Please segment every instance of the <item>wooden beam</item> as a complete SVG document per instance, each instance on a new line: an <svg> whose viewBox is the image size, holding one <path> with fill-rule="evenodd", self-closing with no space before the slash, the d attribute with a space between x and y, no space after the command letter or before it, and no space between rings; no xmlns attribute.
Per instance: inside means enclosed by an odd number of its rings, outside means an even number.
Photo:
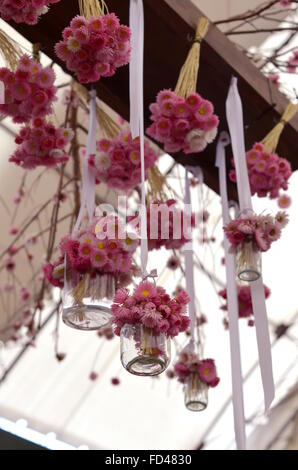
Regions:
<svg viewBox="0 0 298 470"><path fill-rule="evenodd" d="M231 41L212 24L202 47L201 62L197 92L214 103L216 112L220 118L220 130L226 130L225 103L231 78L233 75L238 77L239 90L242 97L246 128L246 141L248 150L254 142L262 140L275 124L287 105L287 100ZM144 0L145 14L145 122L146 126L150 124L149 104L153 102L159 90L166 88L175 88L181 66L184 62L191 44L197 22L202 13L190 0ZM62 1L52 7L49 13L45 15L36 27L24 25L13 25L16 29L32 42L41 42L45 53L59 63L54 53L54 44L60 40L62 30L78 12L77 2ZM128 66L118 70L113 78L103 79L97 85L99 97L127 120L129 117L129 83ZM218 191L218 180L217 171L214 166L215 154L215 142L201 154L187 156L182 153L172 155L177 162L182 164L201 165L204 171L205 181L213 190ZM279 154L291 161L294 170L298 169L298 115L285 128L279 147ZM115 11L123 23L128 23L129 15L129 0L108 0L109 11ZM230 185L230 196L236 198L235 185Z"/></svg>

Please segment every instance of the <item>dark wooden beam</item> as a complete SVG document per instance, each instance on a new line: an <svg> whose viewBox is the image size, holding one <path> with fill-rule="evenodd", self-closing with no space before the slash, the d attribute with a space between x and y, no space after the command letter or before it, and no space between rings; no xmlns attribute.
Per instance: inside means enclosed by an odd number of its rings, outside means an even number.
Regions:
<svg viewBox="0 0 298 470"><path fill-rule="evenodd" d="M255 141L261 141L275 124L287 105L287 100L258 70L242 52L212 24L202 47L198 86L198 91L201 95L214 103L216 112L220 118L220 130L227 130L225 114L225 102L232 74L239 78L239 89L243 103L246 127L246 144L249 149ZM157 92L162 89L175 87L180 69L189 50L197 22L202 13L190 0L144 0L145 12L145 124L149 125L149 104L155 100ZM43 51L56 62L53 46L61 37L61 31L78 11L77 2L62 0L45 15L37 26L15 25L13 26L31 42L41 42ZM102 80L97 84L99 97L127 120L129 117L129 83L128 66L118 70L114 77ZM214 166L215 154L215 144L211 144L202 154L196 155L173 154L173 159L182 164L200 165L204 170L206 184L218 192L218 176ZM298 115L286 127L279 145L279 154L291 161L294 170L298 168ZM117 14L123 23L128 23L129 13L129 0L107 0L109 9ZM230 185L230 197L236 197L235 188Z"/></svg>

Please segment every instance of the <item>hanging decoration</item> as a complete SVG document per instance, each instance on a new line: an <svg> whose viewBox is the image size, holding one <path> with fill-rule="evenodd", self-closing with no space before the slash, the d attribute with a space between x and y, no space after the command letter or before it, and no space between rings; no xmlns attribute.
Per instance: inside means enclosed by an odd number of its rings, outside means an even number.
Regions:
<svg viewBox="0 0 298 470"><path fill-rule="evenodd" d="M66 163L69 158L65 150L66 146L73 140L74 133L71 129L63 128L56 128L52 123L48 122L41 118L35 118L30 126L23 127L16 138L15 141L18 146L14 153L9 160L22 168L26 170L31 170L40 166L51 167Z"/></svg>
<svg viewBox="0 0 298 470"><path fill-rule="evenodd" d="M67 69L75 74L79 82L85 84L97 82L102 77L109 77L115 75L116 69L129 63L130 57L130 30L126 25L121 25L119 20L114 13L107 13L107 8L104 1L89 0L85 1L79 0L80 12L81 16L75 16L68 27L63 30L63 40L56 44L55 49L58 58L66 63Z"/></svg>
<svg viewBox="0 0 298 470"><path fill-rule="evenodd" d="M242 104L237 85L237 79L233 77L231 83L226 105L227 113L227 119L230 131L233 152L235 159L235 163L240 211L241 214L252 213L252 205L250 188L245 153L245 147L243 117L243 111ZM253 309L255 316L255 320L260 366L264 391L265 409L267 411L271 404L275 394L272 365L271 349L264 290L262 276L259 276L258 280L251 282L251 290ZM229 277L228 282L233 282ZM224 154L224 146L222 151Z"/></svg>
<svg viewBox="0 0 298 470"><path fill-rule="evenodd" d="M214 113L214 108L211 102L203 98L196 92L198 76L200 57L201 44L208 30L209 22L206 18L201 18L198 25L193 45L189 53L186 61L181 70L177 85L175 91L169 90L164 90L158 93L156 103L151 104L150 108L152 124L147 130L147 134L155 140L164 144L165 151L174 153L181 151L187 154L201 152L216 138L219 121L218 117Z"/></svg>
<svg viewBox="0 0 298 470"><path fill-rule="evenodd" d="M250 287L249 285L244 285L238 284L237 287L238 298L239 314L239 318L247 319L250 327L254 326L254 317L252 301ZM228 312L227 289L224 289L219 292L220 297L226 301L221 307L224 312ZM270 289L264 284L265 297L266 299L270 297L271 293ZM228 322L225 318L224 323L228 327Z"/></svg>
<svg viewBox="0 0 298 470"><path fill-rule="evenodd" d="M103 182L112 188L127 192L135 188L141 181L141 173L140 144L139 139L132 139L131 132L123 131L112 139L102 139L97 144L97 153L89 158L89 165L94 171L98 183ZM154 164L158 157L157 153L152 149L147 141L145 141L145 160L146 178L148 175L148 171Z"/></svg>
<svg viewBox="0 0 298 470"><path fill-rule="evenodd" d="M8 21L12 20L16 23L24 23L29 25L33 25L37 24L41 16L47 13L50 5L55 4L60 2L60 0L10 0L12 1L4 0L0 0L0 15L3 20Z"/></svg>
<svg viewBox="0 0 298 470"><path fill-rule="evenodd" d="M287 191L290 178L292 174L291 163L286 159L280 157L277 153L278 144L282 133L286 125L294 116L298 110L298 105L291 103L287 107L280 121L264 139L262 142L255 143L252 149L246 153L246 157L250 186L252 195L256 194L260 197L269 197L273 199L279 198L281 190ZM230 172L230 180L236 183L236 172L234 168ZM232 161L233 166L235 166L233 159Z"/></svg>
<svg viewBox="0 0 298 470"><path fill-rule="evenodd" d="M17 68L14 73L7 68L0 68L0 80L5 84L5 104L0 104L0 112L5 116L12 116L14 123L27 123L34 118L41 118L52 113L52 105L57 100L56 95L57 90L54 84L56 76L54 70L50 67L43 68L38 62L32 59L27 55L23 55L19 60Z"/></svg>
<svg viewBox="0 0 298 470"><path fill-rule="evenodd" d="M286 212L280 212L274 217L267 215L255 215L251 210L246 213L240 214L239 218L230 222L224 228L225 233L230 243L232 249L236 255L236 268L239 279L243 281L252 282L260 278L261 274L261 253L269 250L272 243L280 238L282 229L288 224L288 218Z"/></svg>
<svg viewBox="0 0 298 470"><path fill-rule="evenodd" d="M186 408L192 411L201 411L205 410L208 404L208 388L214 388L219 384L220 380L217 374L215 362L213 359L208 359L200 360L198 355L191 351L189 347L182 350L174 367L174 372L180 383L184 383L185 403Z"/></svg>
<svg viewBox="0 0 298 470"><path fill-rule="evenodd" d="M180 292L176 298L171 298L162 287L157 286L152 282L143 280L135 289L131 296L127 289L122 289L117 292L112 309L116 335L121 336L121 360L124 367L131 373L137 375L158 375L166 369L170 360L170 347L169 338L173 338L182 332L186 331L189 325L189 319L186 313L186 308L189 302L189 297L184 291Z"/></svg>

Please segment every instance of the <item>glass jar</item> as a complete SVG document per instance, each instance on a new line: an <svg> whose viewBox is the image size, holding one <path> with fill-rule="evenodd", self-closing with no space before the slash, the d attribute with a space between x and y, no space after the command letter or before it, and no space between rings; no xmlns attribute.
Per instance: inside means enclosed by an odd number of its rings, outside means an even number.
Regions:
<svg viewBox="0 0 298 470"><path fill-rule="evenodd" d="M112 274L98 274L80 273L70 269L65 269L65 282L63 296L63 307L62 318L65 324L73 328L86 331L97 330L110 324L111 320L111 307L116 288L115 276Z"/></svg>
<svg viewBox="0 0 298 470"><path fill-rule="evenodd" d="M260 251L253 246L255 245L251 242L246 243L242 243L237 250L236 257L236 270L238 278L242 281L248 282L252 282L257 280L261 277L262 261L262 256Z"/></svg>
<svg viewBox="0 0 298 470"><path fill-rule="evenodd" d="M192 372L186 380L184 385L185 405L188 410L193 411L202 411L206 409L208 404L208 387L206 383L202 382L197 372Z"/></svg>
<svg viewBox="0 0 298 470"><path fill-rule="evenodd" d="M161 374L168 366L170 361L170 356L171 346L170 339L164 334L155 334L152 329L146 327L140 323L135 325L125 324L121 330L121 362L125 369L132 374L140 376L153 376Z"/></svg>

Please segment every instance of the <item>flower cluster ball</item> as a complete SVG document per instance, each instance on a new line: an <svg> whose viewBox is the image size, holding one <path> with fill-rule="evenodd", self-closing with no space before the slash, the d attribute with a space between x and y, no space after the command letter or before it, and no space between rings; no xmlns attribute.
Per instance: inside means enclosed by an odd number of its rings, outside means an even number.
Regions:
<svg viewBox="0 0 298 470"><path fill-rule="evenodd" d="M97 151L96 155L89 158L89 164L94 170L98 182L104 182L111 188L127 191L135 188L141 181L141 170L140 147L139 139L133 140L130 133L123 131L118 136L111 140L105 139L100 140L97 145ZM158 157L157 153L152 149L147 141L145 141L145 169L148 170L154 164Z"/></svg>
<svg viewBox="0 0 298 470"><path fill-rule="evenodd" d="M79 81L84 84L98 81L102 77L109 77L115 74L117 68L127 64L130 59L130 28L120 24L119 20L115 14L111 13L100 17L93 17L88 20L82 16L77 16L71 21L70 26L64 29L63 33L63 40L56 44L55 49L57 56L66 63L68 70L75 73Z"/></svg>
<svg viewBox="0 0 298 470"><path fill-rule="evenodd" d="M37 118L32 121L32 126L26 126L21 129L15 141L19 146L9 160L26 170L30 169L34 169L39 166L52 167L62 163L66 163L69 157L65 152L65 147L70 143L73 138L73 132L71 129L63 128L57 128L52 124L47 122L41 118Z"/></svg>
<svg viewBox="0 0 298 470"><path fill-rule="evenodd" d="M260 197L270 196L270 198L278 198L281 189L286 190L288 189L288 181L292 173L291 165L289 161L283 158L281 158L276 154L266 152L262 143L256 143L253 147L253 149L246 153L246 158L250 184L252 195L256 194ZM230 176L231 181L236 182L236 174L235 169L231 169ZM235 165L233 160L233 166Z"/></svg>
<svg viewBox="0 0 298 470"><path fill-rule="evenodd" d="M147 224L148 246L149 250L159 249L164 246L167 249L179 249L191 240L191 230L195 223L195 218L194 213L190 216L177 207L177 202L173 198L164 202L159 200L153 201L147 208ZM129 222L135 224L139 229L140 225L140 215L129 218Z"/></svg>
<svg viewBox="0 0 298 470"><path fill-rule="evenodd" d="M238 285L237 288L238 296L239 318L248 318L253 317L253 309L250 286L246 285ZM219 292L220 297L227 301L227 291L228 290L224 289ZM268 287L264 285L265 298L267 299L271 293ZM228 306L227 302L221 306L221 310L228 311Z"/></svg>
<svg viewBox="0 0 298 470"><path fill-rule="evenodd" d="M175 364L174 369L175 374L180 382L184 383L192 373L198 374L202 382L203 382L210 387L215 388L219 384L220 380L217 375L217 371L214 359L210 359L200 360L198 355L189 351L185 349L180 353L178 362Z"/></svg>
<svg viewBox="0 0 298 470"><path fill-rule="evenodd" d="M170 90L163 90L157 96L157 102L150 105L151 117L153 123L146 131L148 135L157 141L163 143L165 151L174 153L183 150L186 154L201 152L216 138L219 121L218 117L214 113L214 108L211 102L202 98L199 94L195 93L191 94L187 99L183 99Z"/></svg>
<svg viewBox="0 0 298 470"><path fill-rule="evenodd" d="M61 0L0 0L0 16L6 21L14 20L17 23L25 23L31 25L35 25L38 21L40 16L47 13L49 5L54 4L59 2Z"/></svg>
<svg viewBox="0 0 298 470"><path fill-rule="evenodd" d="M47 263L43 265L43 272L45 277L48 281L53 287L58 287L62 289L64 286L64 279L65 267L64 256L60 256L55 262L51 263Z"/></svg>
<svg viewBox="0 0 298 470"><path fill-rule="evenodd" d="M242 216L237 219L232 221L224 227L225 233L233 249L237 249L241 244L252 242L255 249L264 252L268 251L272 243L280 238L282 229L288 224L288 215L284 212L278 212L276 216L248 214Z"/></svg>
<svg viewBox="0 0 298 470"><path fill-rule="evenodd" d="M113 320L115 327L115 334L120 336L121 328L126 324L141 324L150 329L157 335L163 333L169 337L174 337L188 329L189 325L189 318L186 316L187 306L189 302L189 298L185 291L181 291L176 298L172 298L166 293L165 289L148 281L142 281L135 289L131 296L127 289L119 289L115 295L114 302L112 306Z"/></svg>
<svg viewBox="0 0 298 470"><path fill-rule="evenodd" d="M14 123L28 123L32 118L45 116L52 113L52 104L56 100L55 73L51 67L43 68L39 63L25 55L20 58L16 72L12 72L7 68L0 68L0 80L5 84L5 104L0 104L0 113L6 116L12 116Z"/></svg>

